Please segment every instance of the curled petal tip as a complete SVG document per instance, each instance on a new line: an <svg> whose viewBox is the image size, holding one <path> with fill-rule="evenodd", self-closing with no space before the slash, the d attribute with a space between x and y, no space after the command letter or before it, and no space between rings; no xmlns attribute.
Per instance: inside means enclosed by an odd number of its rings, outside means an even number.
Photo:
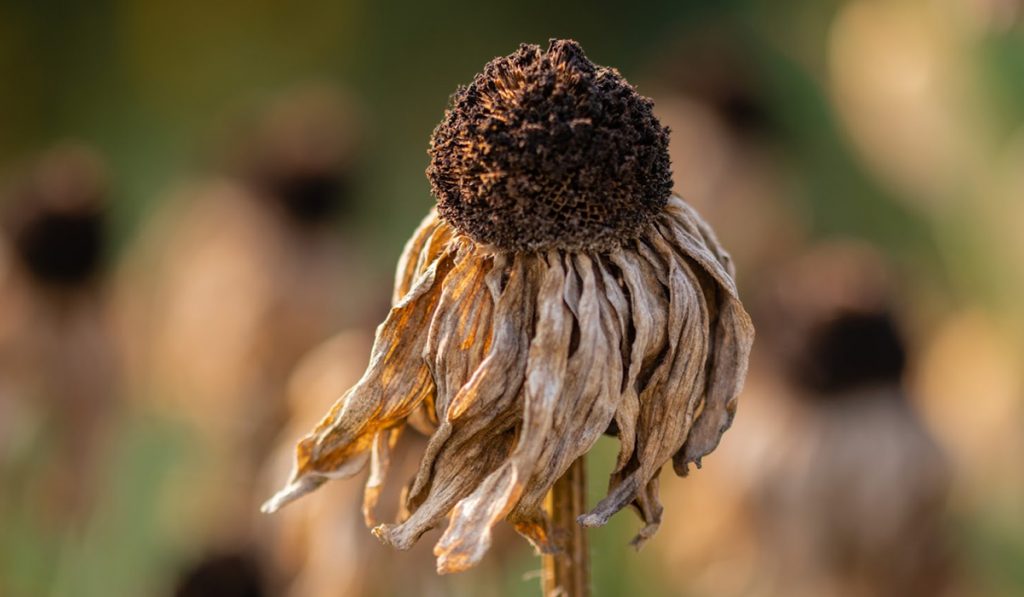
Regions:
<svg viewBox="0 0 1024 597"><path fill-rule="evenodd" d="M380 524L371 529L371 532L377 539L386 544L389 543L388 538L390 525L384 524Z"/></svg>
<svg viewBox="0 0 1024 597"><path fill-rule="evenodd" d="M480 557L468 557L462 554L455 554L443 553L439 554L435 553L437 557L436 568L437 574L443 575L461 572L466 570L476 564Z"/></svg>
<svg viewBox="0 0 1024 597"><path fill-rule="evenodd" d="M371 530L371 533L384 544L399 550L405 550L410 549L416 538L411 538L402 532L402 525L390 524L379 524Z"/></svg>
<svg viewBox="0 0 1024 597"><path fill-rule="evenodd" d="M438 575L444 575L452 573L458 571L453 569L452 569L450 565L444 558L437 559L436 567L436 571Z"/></svg>
<svg viewBox="0 0 1024 597"><path fill-rule="evenodd" d="M639 552L647 542L651 538L655 535L661 523L653 523L645 526L630 542L631 547L636 551Z"/></svg>
<svg viewBox="0 0 1024 597"><path fill-rule="evenodd" d="M260 509L263 513L273 513L277 511L287 504L313 491L322 485L328 478L318 475L305 475L297 478L293 480L286 486L263 504Z"/></svg>

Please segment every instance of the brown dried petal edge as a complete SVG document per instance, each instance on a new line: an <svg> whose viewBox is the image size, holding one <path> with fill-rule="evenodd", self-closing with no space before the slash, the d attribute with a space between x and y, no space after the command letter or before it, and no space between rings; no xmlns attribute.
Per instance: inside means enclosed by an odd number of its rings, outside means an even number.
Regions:
<svg viewBox="0 0 1024 597"><path fill-rule="evenodd" d="M689 206L674 196L644 236L614 251L597 254L551 251L544 253L495 252L458 234L431 212L408 243L398 268L394 308L377 332L371 363L363 378L339 400L315 430L298 444L295 470L288 485L263 506L272 512L332 478L352 476L372 460L364 507L368 525L397 432L407 423L432 434L417 476L407 491L400 522L376 526L373 533L396 548L407 549L425 532L449 519L448 527L435 548L439 573L462 571L478 562L490 545L491 527L504 517L542 551L553 551L551 527L542 509L544 495L575 460L585 454L614 420L621 445L607 496L578 521L585 526L603 525L616 512L633 503L646 524L634 540L637 547L656 532L663 512L657 496L658 472L671 459L678 475L713 450L734 416L754 334L752 324L738 297L729 258L709 228Z"/></svg>

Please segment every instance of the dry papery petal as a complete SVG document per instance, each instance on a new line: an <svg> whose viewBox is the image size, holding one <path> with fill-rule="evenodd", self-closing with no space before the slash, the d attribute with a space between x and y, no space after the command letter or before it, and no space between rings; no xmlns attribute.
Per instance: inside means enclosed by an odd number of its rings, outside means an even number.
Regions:
<svg viewBox="0 0 1024 597"><path fill-rule="evenodd" d="M671 459L678 474L713 450L733 419L753 337L752 325L737 296L730 260L708 227L690 207L674 196L645 234L609 252L505 252L478 245L430 213L405 248L396 279L396 305L378 330L370 366L361 381L339 400L316 429L298 444L296 467L289 485L264 506L270 512L333 478L355 475L373 451L373 470L367 486L367 508L372 510L396 433L406 422L431 435L419 472L406 493L402 521L373 528L378 538L400 549L408 548L424 533L449 518L447 529L435 548L439 573L461 571L477 563L489 547L492 526L504 517L543 552L553 551L551 526L542 509L543 498L557 479L612 426L622 444L606 498L578 521L585 526L601 525L622 508L634 504L645 524L633 543L638 546L656 532L663 512L657 496L658 472Z"/></svg>

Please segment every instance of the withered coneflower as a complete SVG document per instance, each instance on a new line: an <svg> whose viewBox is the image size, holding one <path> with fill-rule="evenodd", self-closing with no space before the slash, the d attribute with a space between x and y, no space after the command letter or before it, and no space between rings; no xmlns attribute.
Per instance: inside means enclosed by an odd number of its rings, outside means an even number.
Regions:
<svg viewBox="0 0 1024 597"><path fill-rule="evenodd" d="M635 540L639 544L656 531L663 511L657 497L658 472L671 459L678 474L713 450L732 421L754 331L737 295L730 260L710 229L688 205L672 194L667 132L652 114L652 101L638 94L616 70L592 64L575 41L553 40L546 51L531 44L490 62L469 86L460 88L432 137L428 173L438 205L409 240L398 267L393 309L378 330L368 371L297 446L297 461L290 483L263 507L272 512L331 479L352 476L370 462L365 505L372 511L391 448L406 424L432 434L419 471L407 493L400 522L376 526L374 535L402 550L449 517L448 527L435 548L440 573L460 571L477 563L490 545L491 527L503 517L542 551L552 551L552 528L541 506L552 485L608 430L622 442L607 497L578 520L584 527L604 524L614 513L633 503L646 524Z"/></svg>
<svg viewBox="0 0 1024 597"><path fill-rule="evenodd" d="M78 142L62 142L30 161L0 197L0 428L0 460L7 465L30 467L32 483L0 482L27 504L40 507L48 524L83 523L92 506L99 477L98 460L119 385L120 366L110 305L108 260L110 187L105 162L93 148ZM17 444L38 446L31 454L16 451ZM54 448L50 451L37 449L39 445Z"/></svg>
<svg viewBox="0 0 1024 597"><path fill-rule="evenodd" d="M918 399L904 381L913 347L905 338L893 268L874 249L859 243L833 241L815 246L780 269L759 307L764 316L765 359L780 375L773 389L751 399L761 398L778 418L774 424L756 416L744 420L744 436L752 444L773 448L746 455L749 464L741 475L752 490L749 518L756 527L758 552L773 554L763 563L758 588L765 595L946 595L956 573L955 558L946 541L950 470L945 452L917 411Z"/></svg>

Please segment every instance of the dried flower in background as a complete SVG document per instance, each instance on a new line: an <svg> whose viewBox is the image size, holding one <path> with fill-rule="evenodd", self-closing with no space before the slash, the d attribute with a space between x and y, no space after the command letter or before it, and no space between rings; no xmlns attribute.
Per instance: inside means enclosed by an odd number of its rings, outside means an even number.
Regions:
<svg viewBox="0 0 1024 597"><path fill-rule="evenodd" d="M106 254L108 239L106 171L99 156L86 146L66 143L49 151L31 164L27 172L6 194L0 239L0 272L0 471L3 490L18 488L18 498L34 505L43 504L48 521L60 529L67 521L79 521L89 510L95 479L96 460L118 388L118 362L106 283ZM35 469L22 483L7 476L25 474L20 465Z"/></svg>
<svg viewBox="0 0 1024 597"><path fill-rule="evenodd" d="M803 174L794 167L784 122L780 122L769 83L758 67L759 51L750 47L748 38L726 26L710 24L673 40L668 48L654 56L648 75L657 92L656 116L673 131L669 147L675 175L674 191L692 205L713 228L738 265L740 275L752 289L760 286L762 276L775 264L799 251L809 226L794 201L801 193L797 182Z"/></svg>
<svg viewBox="0 0 1024 597"><path fill-rule="evenodd" d="M749 400L782 416L744 421L744 437L753 440L739 468L748 482L748 503L757 532L762 567L759 587L770 595L944 595L956 573L945 538L945 509L951 479L946 455L920 418L903 382L909 350L903 337L891 270L879 254L860 244L835 242L815 247L776 274L774 287L763 304L763 344L770 369L782 374L772 394L752 392Z"/></svg>
<svg viewBox="0 0 1024 597"><path fill-rule="evenodd" d="M288 414L282 397L289 374L302 355L342 327L369 317L370 295L347 281L364 273L355 245L339 232L337 219L354 200L350 183L355 159L347 131L345 96L328 87L317 85L286 92L255 118L223 174L193 183L176 193L140 234L140 242L131 247L122 276L119 308L126 332L133 395L153 401L149 404L193 430L203 457L183 465L173 486L183 494L166 497L175 520L173 529L192 547L200 535L217 550L230 550L251 539L258 487L254 480Z"/></svg>
<svg viewBox="0 0 1024 597"><path fill-rule="evenodd" d="M419 471L406 496L403 520L373 529L382 540L402 550L449 516L451 522L435 548L439 573L461 571L477 563L490 545L491 527L505 517L542 551L551 551L551 530L541 502L556 480L611 427L622 445L607 497L579 520L585 526L601 525L622 508L634 503L646 524L635 540L638 545L655 533L663 512L657 497L658 472L670 458L679 475L713 449L732 420L754 332L736 293L729 258L696 212L671 193L666 132L652 115L651 105L613 69L594 66L574 41L552 41L547 51L526 44L509 57L494 59L470 85L459 90L432 140L429 174L439 204L410 239L398 268L393 309L378 331L368 371L299 445L290 484L264 506L270 512L333 479L353 475L370 462L367 502L373 506L375 485L386 472L390 450L406 423L432 434Z"/></svg>

